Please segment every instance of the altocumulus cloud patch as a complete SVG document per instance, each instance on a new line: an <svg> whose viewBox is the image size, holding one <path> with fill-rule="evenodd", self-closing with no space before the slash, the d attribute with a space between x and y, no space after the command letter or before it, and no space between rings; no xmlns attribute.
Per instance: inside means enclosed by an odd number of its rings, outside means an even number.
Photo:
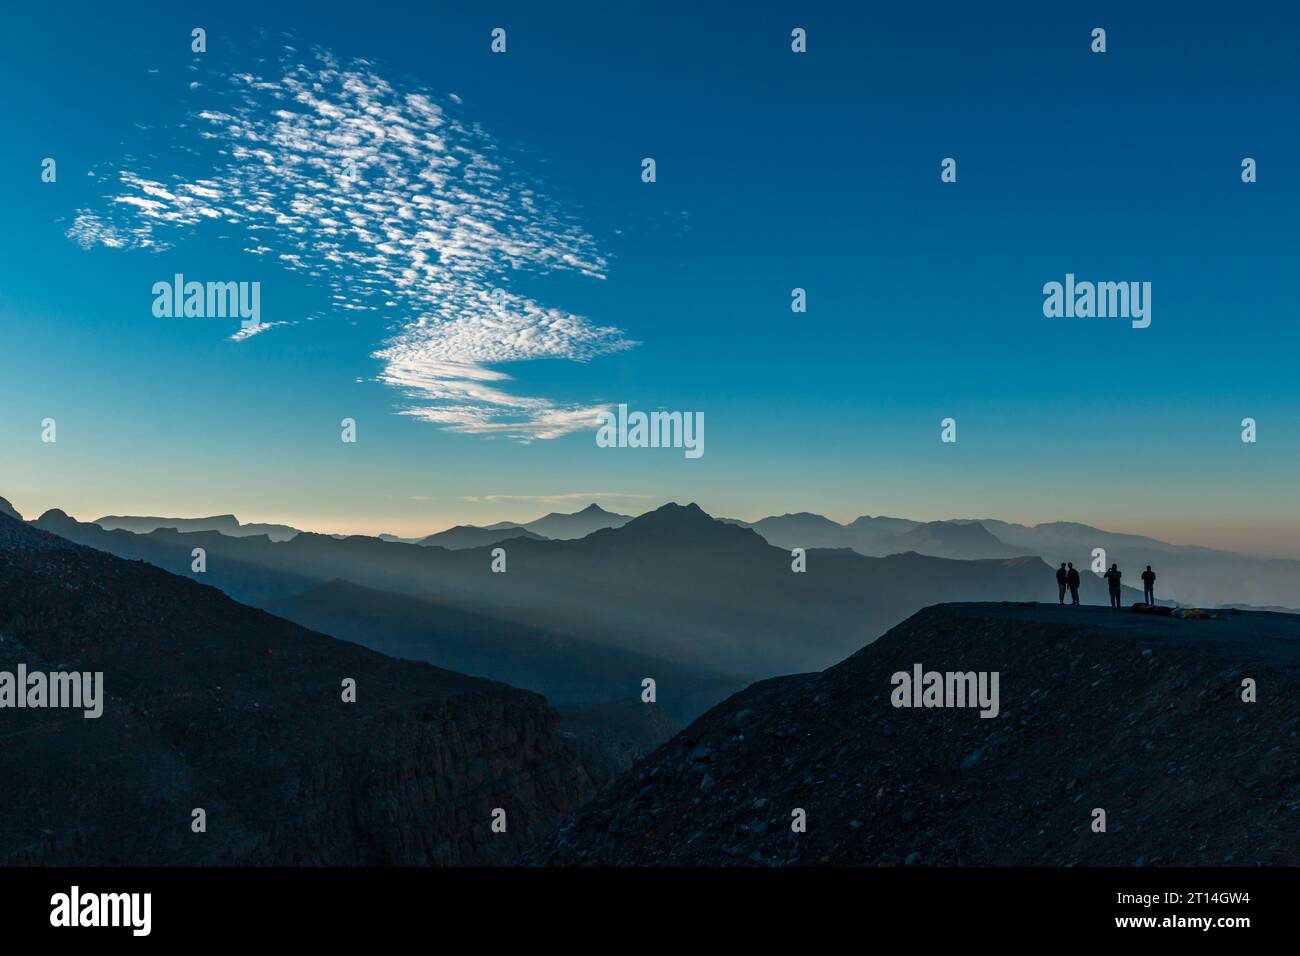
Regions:
<svg viewBox="0 0 1300 956"><path fill-rule="evenodd" d="M592 427L600 408L514 394L507 388L511 376L489 366L548 357L581 361L634 346L618 328L595 326L585 318L500 287L511 271L568 272L601 280L607 264L592 238L533 184L514 174L491 136L454 115L425 90L399 90L364 59L341 65L330 53L318 50L305 62L295 62L290 49L266 75L247 72L218 75L195 92L212 100L177 128L176 151L202 167L195 176L129 162L111 174L114 185L97 209L80 209L67 235L87 248L160 249L207 223L242 230L248 254L270 256L328 286L337 309L399 316L373 354L385 364L379 378L406 396L402 413L458 431L541 440Z"/></svg>

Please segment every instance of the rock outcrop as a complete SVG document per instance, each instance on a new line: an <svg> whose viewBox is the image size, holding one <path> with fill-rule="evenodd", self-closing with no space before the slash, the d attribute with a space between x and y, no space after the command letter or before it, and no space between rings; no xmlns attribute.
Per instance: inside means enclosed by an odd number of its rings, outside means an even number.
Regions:
<svg viewBox="0 0 1300 956"><path fill-rule="evenodd" d="M534 864L640 865L1300 865L1300 616L1229 611L1219 620L1182 620L1093 607L975 604L928 607L827 672L761 681L714 708L620 779L525 859ZM930 671L999 672L999 713L986 719L974 708L905 708L892 706L893 673L911 671L916 663ZM1255 681L1257 701L1245 702L1246 679ZM806 833L791 828L799 810L806 814ZM1096 810L1105 810L1106 832L1095 831Z"/></svg>

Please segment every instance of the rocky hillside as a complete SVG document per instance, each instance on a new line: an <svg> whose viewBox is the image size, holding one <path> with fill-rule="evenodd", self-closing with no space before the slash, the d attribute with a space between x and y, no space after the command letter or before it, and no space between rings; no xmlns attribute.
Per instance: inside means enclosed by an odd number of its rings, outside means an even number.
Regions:
<svg viewBox="0 0 1300 956"><path fill-rule="evenodd" d="M561 731L578 753L589 775L598 787L604 787L672 737L681 727L655 704L644 703L638 699L594 704L579 704L555 707L561 718Z"/></svg>
<svg viewBox="0 0 1300 956"><path fill-rule="evenodd" d="M231 864L488 864L512 862L593 792L592 782L543 697L415 662L395 660L236 603L214 588L77 545L0 514L0 671L102 671L105 693L102 718L85 719L81 710L0 708L0 864L116 865ZM356 680L356 703L341 701L343 680ZM506 833L491 832L495 808L506 810ZM192 832L192 810L206 811L206 833Z"/></svg>
<svg viewBox="0 0 1300 956"><path fill-rule="evenodd" d="M942 605L921 611L848 659L822 673L772 679L752 686L712 709L594 800L526 859L531 863L613 865L1300 865L1300 616L1226 611L1221 619L1184 620L1090 607L970 604ZM999 671L1000 713L986 720L974 709L893 707L891 675L920 663L928 671ZM1244 678L1257 681L1258 702L1242 702ZM791 831L794 810L806 812L806 833ZM1097 808L1105 811L1106 832L1092 830Z"/></svg>

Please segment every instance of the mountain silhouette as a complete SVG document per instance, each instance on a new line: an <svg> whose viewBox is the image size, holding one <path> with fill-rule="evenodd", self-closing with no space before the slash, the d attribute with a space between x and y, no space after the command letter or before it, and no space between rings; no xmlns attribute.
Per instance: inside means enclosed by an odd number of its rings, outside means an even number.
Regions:
<svg viewBox="0 0 1300 956"><path fill-rule="evenodd" d="M720 519L725 522L753 530L771 543L784 547L827 548L851 547L850 538L843 526L823 516L806 512L767 517L752 523L742 521L738 519ZM801 544L790 544L797 541Z"/></svg>
<svg viewBox="0 0 1300 956"><path fill-rule="evenodd" d="M694 542L752 542L755 537L752 532L715 520L694 503L683 505L668 503L652 511L631 519L617 528L601 529L590 536L591 541L603 543L631 540L645 543L656 542L674 547L684 544L684 536Z"/></svg>
<svg viewBox="0 0 1300 956"><path fill-rule="evenodd" d="M955 519L939 522L918 522L896 518L863 516L844 526L821 515L806 512L764 518L751 523L730 519L731 523L751 528L777 547L849 548L870 557L910 550L941 557L976 559L1029 554L1041 557L1054 567L1068 560L1081 570L1092 566L1094 549L1105 549L1107 565L1115 562L1133 578L1149 563L1158 573L1157 597L1186 604L1210 606L1233 603L1255 606L1300 607L1300 561L1247 555L1196 546L1175 545L1142 535L1111 532L1077 522L1058 521L1029 526L991 519Z"/></svg>
<svg viewBox="0 0 1300 956"><path fill-rule="evenodd" d="M861 516L846 526L819 514L804 512L764 518L752 523L734 522L754 530L771 543L784 548L849 548L869 556L882 556L909 551L940 557L972 559L1018 556L1029 552L1008 547L991 534L979 535L964 523L950 522L919 522L896 518Z"/></svg>
<svg viewBox="0 0 1300 956"><path fill-rule="evenodd" d="M755 530L770 543L785 548L849 548L869 556L880 556L915 549L899 545L899 537L919 526L920 522L882 516L878 517L862 516L845 526L822 515L808 512L801 513L767 517L752 523L731 519L729 521ZM970 557L993 557L999 555L979 554Z"/></svg>
<svg viewBox="0 0 1300 956"><path fill-rule="evenodd" d="M1300 799L1300 762L1293 702L1300 694L1300 619L1290 615L1237 612L1218 620L1180 620L1102 609L1025 604L959 604L928 607L827 671L761 681L712 709L621 777L524 859L531 864L608 866L827 865L1025 866L1298 865L1300 856L1290 808ZM917 666L936 671L999 673L999 713L985 720L976 708L895 708L893 675ZM1269 688L1267 702L1243 702L1243 678ZM1107 833L1093 832L1094 807L1106 811ZM804 814L805 832L791 829L799 810Z"/></svg>
<svg viewBox="0 0 1300 956"><path fill-rule="evenodd" d="M868 529L876 533L896 534L903 534L915 527L919 522L908 519L894 518L896 517L880 516L860 516L846 526L850 530L862 531Z"/></svg>
<svg viewBox="0 0 1300 956"><path fill-rule="evenodd" d="M1150 563L1158 575L1156 592L1188 604L1213 605L1230 602L1261 606L1273 605L1300 607L1300 560L1260 557L1190 545L1177 545L1140 535L1111 532L1075 522L1048 522L1031 527L985 519L982 523L1003 541L1042 555L1047 561L1077 560L1080 553L1103 547L1107 553L1107 562L1117 561L1122 568L1137 572Z"/></svg>
<svg viewBox="0 0 1300 956"><path fill-rule="evenodd" d="M486 530L497 531L507 528L521 528L545 538L563 540L583 537L595 531L620 526L631 520L631 516L608 512L594 503L581 510L570 514L554 512L526 523L501 522L486 526Z"/></svg>
<svg viewBox="0 0 1300 956"><path fill-rule="evenodd" d="M912 551L933 556L962 559L972 559L1022 556L1025 551L1005 544L979 523L968 524L946 521L935 521L921 524L895 537L891 545L902 551Z"/></svg>
<svg viewBox="0 0 1300 956"><path fill-rule="evenodd" d="M488 546L519 538L543 539L542 536L521 527L510 527L491 529L467 525L461 525L425 537L415 542L421 545L442 547L451 550Z"/></svg>
<svg viewBox="0 0 1300 956"><path fill-rule="evenodd" d="M276 541L288 540L301 532L297 529L283 524L241 524L234 514L197 518L176 518L121 516L104 516L92 522L107 530L126 530L139 534L146 534L161 528L183 531L215 531L225 535L238 537L258 535L265 535Z"/></svg>
<svg viewBox="0 0 1300 956"><path fill-rule="evenodd" d="M259 606L284 595L309 588L321 582L318 578L300 573L288 565L281 569L269 567L257 559L263 549L277 548L289 542L272 543L268 536L230 537L217 531L183 532L164 527L148 533L138 533L122 529L107 531L97 524L77 521L60 509L49 509L32 523L35 527L74 542L130 560L146 561L172 573L192 577L218 587L238 600ZM220 560L210 574L203 576L193 571L193 552L197 547ZM328 536L313 536L320 541L336 541Z"/></svg>
<svg viewBox="0 0 1300 956"><path fill-rule="evenodd" d="M306 533L282 543L264 537L230 538L214 532L187 534L161 529L148 535L112 532L59 515L45 514L37 524L81 543L212 583L243 601L264 607L337 579L439 603L472 607L498 620L657 659L699 673L733 675L741 681L825 667L920 608L937 601L1006 600L1056 600L1054 572L1037 558L959 562L909 552L871 559L848 549L808 551L805 573L794 573L791 553L771 545L751 529L714 520L695 505L669 504L625 523L573 540L516 539L507 545L507 573L493 573L491 547L451 551L356 536L343 539ZM675 716L690 714L686 701L698 701L698 682L662 686L658 702ZM1105 604L1105 587L1091 574L1083 576L1083 601ZM192 550L205 548L206 572L191 572ZM1126 590L1125 603L1139 600L1137 592ZM581 670L575 654L566 665Z"/></svg>
<svg viewBox="0 0 1300 956"><path fill-rule="evenodd" d="M1196 546L1176 545L1143 535L1109 532L1080 522L1056 521L1030 526L992 519L956 519L926 522L883 516L862 516L844 525L816 513L802 512L762 518L754 523L725 517L721 522L755 530L768 542L782 548L852 549L864 555L880 557L908 551L960 560L1037 555L1053 566L1067 560L1085 569L1093 563L1093 549L1105 549L1107 565L1113 561L1134 574L1150 563L1157 569L1159 598L1201 606L1300 607L1300 561L1247 555ZM592 505L572 514L552 513L528 523L502 522L484 526L462 525L418 539L382 533L378 539L394 543L420 543L455 550L494 545L508 539L534 535L559 540L570 540L633 520ZM282 524L240 524L233 514L191 519L109 516L96 520L103 528L145 533L165 527L186 531L214 530L229 536L266 536L280 542L303 532Z"/></svg>

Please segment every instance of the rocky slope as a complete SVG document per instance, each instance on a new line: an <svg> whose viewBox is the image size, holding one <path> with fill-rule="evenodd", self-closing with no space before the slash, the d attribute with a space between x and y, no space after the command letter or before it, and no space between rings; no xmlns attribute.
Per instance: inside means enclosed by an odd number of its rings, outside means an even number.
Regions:
<svg viewBox="0 0 1300 956"><path fill-rule="evenodd" d="M655 704L644 703L639 699L603 703L556 706L561 718L561 731L577 751L589 775L598 787L604 787L671 738L680 730L680 726Z"/></svg>
<svg viewBox="0 0 1300 956"><path fill-rule="evenodd" d="M508 686L374 653L234 602L214 588L73 544L0 514L0 671L102 671L105 693L103 717L85 720L81 710L0 708L0 865L429 864L511 863L593 792L594 786L543 697ZM506 810L506 833L493 833L490 824L494 808ZM341 702L343 679L356 680L356 703ZM206 810L206 833L191 831L194 808Z"/></svg>
<svg viewBox="0 0 1300 956"><path fill-rule="evenodd" d="M1226 612L1221 620L1183 620L1089 607L975 604L937 606L921 611L845 661L821 673L764 680L718 705L620 779L527 857L529 863L608 865L1300 865L1300 619L1292 615ZM999 671L1000 713L986 720L974 709L893 707L891 675L919 663L928 671ZM1242 702L1242 680L1257 681L1258 702ZM792 832L792 811L806 811L806 833ZM1106 832L1092 831L1095 808L1106 812Z"/></svg>

